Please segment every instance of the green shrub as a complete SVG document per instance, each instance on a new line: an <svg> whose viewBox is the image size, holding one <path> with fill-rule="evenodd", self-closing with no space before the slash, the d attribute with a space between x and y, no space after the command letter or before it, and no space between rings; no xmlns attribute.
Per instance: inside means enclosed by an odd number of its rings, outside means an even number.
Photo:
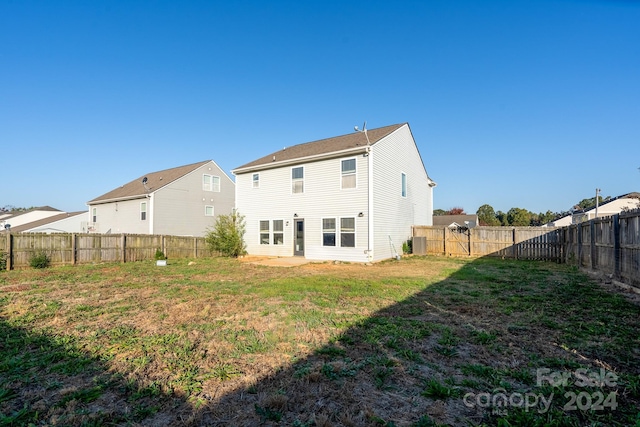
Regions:
<svg viewBox="0 0 640 427"><path fill-rule="evenodd" d="M412 254L412 240L410 239L403 243L403 253L406 254Z"/></svg>
<svg viewBox="0 0 640 427"><path fill-rule="evenodd" d="M51 261L49 255L44 251L38 251L32 255L29 261L30 266L34 268L45 268L49 267Z"/></svg>
<svg viewBox="0 0 640 427"><path fill-rule="evenodd" d="M2 251L0 251L0 271L2 271L6 270L7 266L7 256L6 252Z"/></svg>
<svg viewBox="0 0 640 427"><path fill-rule="evenodd" d="M167 259L166 255L161 251L163 250L157 249L155 253L155 260L165 260Z"/></svg>
<svg viewBox="0 0 640 427"><path fill-rule="evenodd" d="M243 238L245 230L244 216L240 215L236 210L228 215L219 215L216 219L214 227L207 232L205 236L205 240L209 248L213 252L220 252L223 256L236 257L246 254L246 247Z"/></svg>

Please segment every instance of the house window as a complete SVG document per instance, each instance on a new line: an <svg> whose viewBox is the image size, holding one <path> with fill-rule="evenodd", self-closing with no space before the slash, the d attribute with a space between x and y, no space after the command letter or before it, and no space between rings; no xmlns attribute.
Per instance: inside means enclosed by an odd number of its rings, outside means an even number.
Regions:
<svg viewBox="0 0 640 427"><path fill-rule="evenodd" d="M356 160L354 159L341 160L341 184L343 189L356 187Z"/></svg>
<svg viewBox="0 0 640 427"><path fill-rule="evenodd" d="M214 206L208 205L206 205L205 208L205 216L214 216Z"/></svg>
<svg viewBox="0 0 640 427"><path fill-rule="evenodd" d="M259 188L259 175L260 174L257 173L253 174L252 179L253 184L253 188Z"/></svg>
<svg viewBox="0 0 640 427"><path fill-rule="evenodd" d="M304 171L303 167L292 168L292 193L304 193Z"/></svg>
<svg viewBox="0 0 640 427"><path fill-rule="evenodd" d="M336 222L335 218L323 218L322 221L323 246L336 246Z"/></svg>
<svg viewBox="0 0 640 427"><path fill-rule="evenodd" d="M92 211L92 222L95 223L97 222L97 208L93 208Z"/></svg>
<svg viewBox="0 0 640 427"><path fill-rule="evenodd" d="M340 231L341 247L355 247L355 218L352 217L348 218L340 218Z"/></svg>
<svg viewBox="0 0 640 427"><path fill-rule="evenodd" d="M270 232L269 226L269 222L268 220L264 221L260 220L260 244L264 244L268 245L269 243L269 230Z"/></svg>
<svg viewBox="0 0 640 427"><path fill-rule="evenodd" d="M220 177L206 174L204 174L203 177L203 191L221 192L220 191Z"/></svg>
<svg viewBox="0 0 640 427"><path fill-rule="evenodd" d="M143 221L145 221L147 217L147 203L145 202L141 202L140 205L140 219Z"/></svg>
<svg viewBox="0 0 640 427"><path fill-rule="evenodd" d="M283 243L283 220L273 220L273 244L276 245L282 245Z"/></svg>
<svg viewBox="0 0 640 427"><path fill-rule="evenodd" d="M401 176L401 195L402 197L406 197L407 195L407 178L405 173L402 173Z"/></svg>

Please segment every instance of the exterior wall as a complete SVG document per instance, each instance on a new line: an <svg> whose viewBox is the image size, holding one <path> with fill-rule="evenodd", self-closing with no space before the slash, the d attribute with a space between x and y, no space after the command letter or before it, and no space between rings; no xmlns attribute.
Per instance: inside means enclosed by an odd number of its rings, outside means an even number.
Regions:
<svg viewBox="0 0 640 427"><path fill-rule="evenodd" d="M12 226L10 227L16 227L43 219L51 217L63 213L62 211L39 211L37 210L21 214L11 217L6 217L1 220Z"/></svg>
<svg viewBox="0 0 640 427"><path fill-rule="evenodd" d="M26 232L59 233L82 233L82 222L86 220L86 212L63 219L30 229L23 231Z"/></svg>
<svg viewBox="0 0 640 427"><path fill-rule="evenodd" d="M96 232L101 233L109 233L118 234L122 233L139 234L150 234L151 221L149 217L149 207L151 204L151 198L142 197L137 199L127 200L102 204L90 205L88 215L88 221L92 223L93 211L94 207L96 210L96 220L97 228ZM143 221L140 214L140 202L147 201L147 219Z"/></svg>
<svg viewBox="0 0 640 427"><path fill-rule="evenodd" d="M402 244L411 238L412 225L432 225L433 199L433 189L419 153L408 126L406 125L372 146L373 172L373 186L374 232L373 257L374 261L391 258L398 254L402 254ZM406 174L407 180L407 193L405 198L401 195L402 188L401 177L402 172Z"/></svg>
<svg viewBox="0 0 640 427"><path fill-rule="evenodd" d="M204 236L209 228L215 224L215 216L232 213L235 202L235 183L212 161L147 195L139 198L101 204L90 205L87 220L91 223L93 208L97 209L97 233L107 233L154 234L193 236ZM203 191L203 173L220 177L220 192ZM140 203L147 201L147 213L145 221L141 219ZM214 216L205 216L206 205L214 206Z"/></svg>
<svg viewBox="0 0 640 427"><path fill-rule="evenodd" d="M234 208L235 202L235 184L213 161L202 166L196 170L160 189L154 193L152 211L148 213L153 219L152 234L200 236L205 236L208 228L213 227L216 216L230 214ZM203 173L220 177L220 192L203 191ZM214 216L205 216L205 209L206 205L214 207Z"/></svg>
<svg viewBox="0 0 640 427"><path fill-rule="evenodd" d="M309 259L365 262L367 245L367 196L368 192L367 169L367 157L359 154L339 158L329 159L278 168L238 174L236 178L236 205L239 213L245 217L246 230L245 239L249 255L284 256L294 256L294 214L299 219L304 219L305 231L305 257ZM355 217L355 248L340 247L339 233L336 233L336 246L323 246L322 218L335 218L338 223L341 217ZM284 220L284 241L282 245L273 245L272 233L268 245L260 244L260 220L269 220L271 231L273 227L272 220ZM356 188L341 189L341 159L356 159ZM304 193L292 194L291 168L304 166ZM259 173L259 188L253 188L253 173ZM357 216L362 211L363 217Z"/></svg>

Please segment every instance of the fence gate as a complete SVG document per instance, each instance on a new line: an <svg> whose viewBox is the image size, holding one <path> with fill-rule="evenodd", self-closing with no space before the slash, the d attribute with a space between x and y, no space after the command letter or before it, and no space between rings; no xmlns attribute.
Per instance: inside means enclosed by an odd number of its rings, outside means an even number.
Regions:
<svg viewBox="0 0 640 427"><path fill-rule="evenodd" d="M445 246L446 254L452 256L470 256L469 237L470 230L468 228L460 227L445 228L446 241Z"/></svg>

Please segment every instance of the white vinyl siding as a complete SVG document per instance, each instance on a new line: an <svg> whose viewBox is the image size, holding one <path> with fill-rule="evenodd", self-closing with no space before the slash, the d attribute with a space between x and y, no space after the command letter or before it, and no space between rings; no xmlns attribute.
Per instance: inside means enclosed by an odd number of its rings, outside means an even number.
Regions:
<svg viewBox="0 0 640 427"><path fill-rule="evenodd" d="M356 159L354 158L352 159L346 159L341 161L341 189L347 189L356 188Z"/></svg>
<svg viewBox="0 0 640 427"><path fill-rule="evenodd" d="M253 171L236 175L237 197L237 209L245 218L246 229L245 240L249 254L267 256L293 256L294 213L300 219L304 219L305 233L305 258L317 260L341 260L353 262L367 262L367 256L362 249L367 248L368 240L367 232L359 232L367 229L367 206L368 200L367 157L360 155L305 163L303 171L304 193L292 193L292 169L299 166L286 166L278 168L260 170L261 190L253 191ZM260 245L259 220L275 219L284 219L284 245ZM354 158L356 162L357 188L349 191L342 191L341 176L341 160ZM357 232L355 236L355 247L340 247L339 219L343 217L355 218ZM323 246L323 219L334 218L336 230L335 246ZM363 217L358 217L359 212L364 212Z"/></svg>
<svg viewBox="0 0 640 427"><path fill-rule="evenodd" d="M393 246L401 255L403 243L411 238L411 225L431 225L433 208L432 197L433 190L429 185L429 180L417 148L412 138L409 128L404 126L372 146L372 154L374 173L373 193L374 217L374 261L395 257ZM402 196L402 174L406 175L406 197Z"/></svg>

